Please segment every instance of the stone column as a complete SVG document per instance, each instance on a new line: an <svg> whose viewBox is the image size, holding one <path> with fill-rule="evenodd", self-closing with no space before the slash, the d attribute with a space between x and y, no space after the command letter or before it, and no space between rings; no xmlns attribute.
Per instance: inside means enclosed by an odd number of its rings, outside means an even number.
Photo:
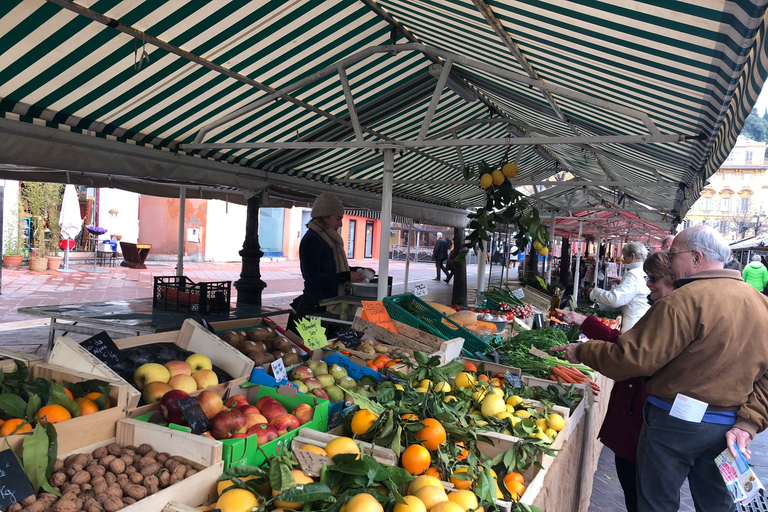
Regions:
<svg viewBox="0 0 768 512"><path fill-rule="evenodd" d="M262 306L262 291L267 285L261 280L260 269L260 259L263 255L259 243L258 237L259 211L262 197L260 193L256 193L247 200L246 233L243 248L239 253L242 258L242 268L240 278L233 284L237 291L237 304L248 304Z"/></svg>

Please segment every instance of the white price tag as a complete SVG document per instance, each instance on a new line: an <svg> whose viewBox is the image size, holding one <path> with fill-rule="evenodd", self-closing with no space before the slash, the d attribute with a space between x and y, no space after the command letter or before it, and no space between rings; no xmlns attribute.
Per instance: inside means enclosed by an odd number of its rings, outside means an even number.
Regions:
<svg viewBox="0 0 768 512"><path fill-rule="evenodd" d="M511 293L513 296L519 299L523 299L524 297L524 292L522 288L518 288L520 289L513 290Z"/></svg>
<svg viewBox="0 0 768 512"><path fill-rule="evenodd" d="M271 363L272 373L273 371L273 376L275 380L279 382L283 380L287 380L287 375L284 364L283 360L284 359L280 358L275 361Z"/></svg>
<svg viewBox="0 0 768 512"><path fill-rule="evenodd" d="M422 283L418 284L414 287L414 295L418 297L423 296L428 294L428 292L426 284Z"/></svg>

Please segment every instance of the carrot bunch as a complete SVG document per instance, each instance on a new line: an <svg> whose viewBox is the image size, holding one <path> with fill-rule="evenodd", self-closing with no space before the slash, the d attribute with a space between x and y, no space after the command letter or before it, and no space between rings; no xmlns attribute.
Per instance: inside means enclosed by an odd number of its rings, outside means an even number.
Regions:
<svg viewBox="0 0 768 512"><path fill-rule="evenodd" d="M595 396L600 390L599 386L594 381L590 379L579 370L575 368L571 368L561 365L557 365L551 368L552 373L549 378L554 381L567 384L579 384L588 382Z"/></svg>

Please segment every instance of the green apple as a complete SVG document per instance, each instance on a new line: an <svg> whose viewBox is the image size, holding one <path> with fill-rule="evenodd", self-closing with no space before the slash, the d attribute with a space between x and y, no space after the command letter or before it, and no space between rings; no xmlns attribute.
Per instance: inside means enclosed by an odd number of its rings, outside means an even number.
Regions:
<svg viewBox="0 0 768 512"><path fill-rule="evenodd" d="M210 359L203 354L196 353L189 357L185 362L189 365L191 369L193 374L198 371L203 370L212 370L212 363Z"/></svg>
<svg viewBox="0 0 768 512"><path fill-rule="evenodd" d="M155 363L147 363L140 366L133 375L134 382L139 390L143 390L150 382L160 382L167 384L171 377L168 369L163 365Z"/></svg>

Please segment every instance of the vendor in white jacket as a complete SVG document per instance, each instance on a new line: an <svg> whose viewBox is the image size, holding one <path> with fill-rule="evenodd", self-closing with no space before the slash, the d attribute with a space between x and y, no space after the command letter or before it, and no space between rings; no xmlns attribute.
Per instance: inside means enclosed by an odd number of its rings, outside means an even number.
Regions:
<svg viewBox="0 0 768 512"><path fill-rule="evenodd" d="M643 263L648 253L644 245L638 242L634 242L623 245L622 254L625 264L626 271L619 284L609 291L596 288L591 291L589 298L597 303L616 308L621 308L622 316L622 333L630 329L646 312L650 307L648 301L649 289L646 285L646 275L643 269Z"/></svg>

